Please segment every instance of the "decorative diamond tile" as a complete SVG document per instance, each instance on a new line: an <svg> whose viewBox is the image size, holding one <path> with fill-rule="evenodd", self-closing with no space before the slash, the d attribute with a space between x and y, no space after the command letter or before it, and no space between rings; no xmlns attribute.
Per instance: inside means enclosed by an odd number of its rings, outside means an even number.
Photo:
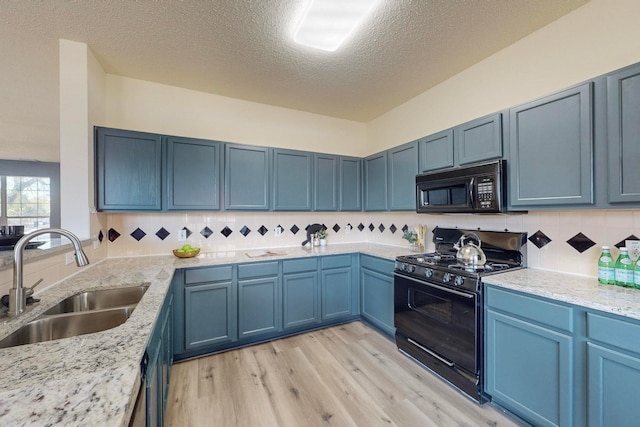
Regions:
<svg viewBox="0 0 640 427"><path fill-rule="evenodd" d="M241 234L246 237L251 231L247 226L243 226L243 227L240 231Z"/></svg>
<svg viewBox="0 0 640 427"><path fill-rule="evenodd" d="M138 241L140 241L142 238L146 236L146 233L142 230L140 228L136 228L131 234L132 237Z"/></svg>
<svg viewBox="0 0 640 427"><path fill-rule="evenodd" d="M618 248L625 247L626 243L626 240L640 240L639 238L634 235L631 235L616 244L614 246Z"/></svg>
<svg viewBox="0 0 640 427"><path fill-rule="evenodd" d="M371 223L370 222L369 229L371 231L373 231L375 228L375 226Z"/></svg>
<svg viewBox="0 0 640 427"><path fill-rule="evenodd" d="M389 228L389 229L392 233L393 235L397 230L397 229L395 225L393 223Z"/></svg>
<svg viewBox="0 0 640 427"><path fill-rule="evenodd" d="M578 233L567 241L567 243L579 252L582 253L596 244L595 242L594 242L582 233Z"/></svg>
<svg viewBox="0 0 640 427"><path fill-rule="evenodd" d="M232 230L229 227L225 226L224 229L221 230L221 234L222 234L227 238L232 234Z"/></svg>
<svg viewBox="0 0 640 427"><path fill-rule="evenodd" d="M357 228L362 232L365 227L362 223L360 223Z"/></svg>
<svg viewBox="0 0 640 427"><path fill-rule="evenodd" d="M207 226L201 230L200 233L203 236L208 239L213 233L213 231Z"/></svg>
<svg viewBox="0 0 640 427"><path fill-rule="evenodd" d="M294 235L297 234L297 233L300 229L294 224L290 229L290 230Z"/></svg>
<svg viewBox="0 0 640 427"><path fill-rule="evenodd" d="M98 239L102 244L103 238L104 240L104 235L101 229L98 235Z"/></svg>
<svg viewBox="0 0 640 427"><path fill-rule="evenodd" d="M338 224L337 224L336 224L331 228L333 229L336 234L341 228Z"/></svg>
<svg viewBox="0 0 640 427"><path fill-rule="evenodd" d="M258 230L258 231L263 237L268 231L268 230L263 224Z"/></svg>
<svg viewBox="0 0 640 427"><path fill-rule="evenodd" d="M163 240L168 236L170 235L170 232L169 232L163 227L160 229L155 233L157 237Z"/></svg>
<svg viewBox="0 0 640 427"><path fill-rule="evenodd" d="M538 231L529 237L528 240L540 249L552 241L549 237L545 235L542 231L538 230Z"/></svg>
<svg viewBox="0 0 640 427"><path fill-rule="evenodd" d="M400 229L404 232L403 233L407 231L408 230L408 226L406 224Z"/></svg>
<svg viewBox="0 0 640 427"><path fill-rule="evenodd" d="M192 234L192 233L187 227L183 227L182 230L184 230L186 233L187 238L191 236Z"/></svg>
<svg viewBox="0 0 640 427"><path fill-rule="evenodd" d="M385 228L383 224L380 224L378 228L382 234L383 231L384 233Z"/></svg>
<svg viewBox="0 0 640 427"><path fill-rule="evenodd" d="M119 236L120 238L120 233L118 233L115 229L111 228L108 231L108 239L110 242L114 242Z"/></svg>

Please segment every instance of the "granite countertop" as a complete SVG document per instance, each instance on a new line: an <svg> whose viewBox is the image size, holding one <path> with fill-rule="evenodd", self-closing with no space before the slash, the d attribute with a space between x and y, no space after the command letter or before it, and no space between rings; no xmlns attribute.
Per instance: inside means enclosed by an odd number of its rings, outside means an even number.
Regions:
<svg viewBox="0 0 640 427"><path fill-rule="evenodd" d="M522 269L489 276L484 279L485 284L494 285L588 308L640 320L640 289L628 288L612 285L599 284L597 278L533 269Z"/></svg>
<svg viewBox="0 0 640 427"><path fill-rule="evenodd" d="M152 330L176 269L223 264L354 253L361 253L393 260L396 256L408 253L408 248L365 243L361 244L338 244L312 248L293 247L270 249L280 254L251 258L246 254L259 255L257 250L230 252L202 253L195 258L181 259L171 256L152 256L128 258L110 258L89 266L55 286L36 293L41 302L16 319L0 318L0 340L66 297L82 291L149 284L149 288L129 319L118 327L102 332L24 346L19 346L0 350L0 425L23 426L49 426L53 425L78 426L96 425L127 426L140 385L139 366Z"/></svg>
<svg viewBox="0 0 640 427"><path fill-rule="evenodd" d="M78 426L94 425L127 426L140 385L139 364L176 269L215 265L354 253L361 253L391 260L408 252L407 248L368 243L356 244L335 244L311 249L298 247L270 248L271 255L260 256L261 250L229 252L203 253L194 258L179 259L171 255L122 258L110 258L89 266L55 286L36 293L41 302L16 319L0 318L0 340L66 297L81 291L148 284L149 288L129 319L118 327L102 332L58 340L0 350L0 425L23 426L49 426L53 425ZM640 320L640 290L626 289L609 285L599 285L596 279L532 269L523 269L489 276L484 281L490 284L621 315Z"/></svg>

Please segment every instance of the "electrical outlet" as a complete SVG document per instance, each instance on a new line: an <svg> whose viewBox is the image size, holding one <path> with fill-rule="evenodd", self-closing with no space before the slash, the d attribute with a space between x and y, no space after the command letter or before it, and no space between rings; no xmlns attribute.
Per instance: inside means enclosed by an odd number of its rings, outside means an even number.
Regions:
<svg viewBox="0 0 640 427"><path fill-rule="evenodd" d="M276 237L280 237L282 234L283 229L282 228L281 226L276 226L274 230L274 234Z"/></svg>
<svg viewBox="0 0 640 427"><path fill-rule="evenodd" d="M629 251L630 257L635 260L637 260L640 255L640 240L627 240L626 239L625 244Z"/></svg>
<svg viewBox="0 0 640 427"><path fill-rule="evenodd" d="M350 234L351 230L352 232L352 228L351 224L347 224L345 228L345 232L346 234Z"/></svg>
<svg viewBox="0 0 640 427"><path fill-rule="evenodd" d="M178 235L178 241L186 241L187 239L187 230L183 228L184 229L179 230Z"/></svg>
<svg viewBox="0 0 640 427"><path fill-rule="evenodd" d="M99 239L98 241L97 239L93 241L93 249L96 250L99 248L100 244Z"/></svg>
<svg viewBox="0 0 640 427"><path fill-rule="evenodd" d="M68 265L74 262L75 262L75 257L73 252L68 252L67 254L66 252L65 264Z"/></svg>

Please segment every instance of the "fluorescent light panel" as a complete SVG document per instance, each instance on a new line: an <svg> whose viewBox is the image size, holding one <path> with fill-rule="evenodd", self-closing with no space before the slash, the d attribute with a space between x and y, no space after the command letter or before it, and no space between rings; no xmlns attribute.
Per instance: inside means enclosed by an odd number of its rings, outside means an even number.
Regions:
<svg viewBox="0 0 640 427"><path fill-rule="evenodd" d="M363 19L375 6L379 0L311 0L294 33L294 41L299 44L327 51L335 51L354 30Z"/></svg>

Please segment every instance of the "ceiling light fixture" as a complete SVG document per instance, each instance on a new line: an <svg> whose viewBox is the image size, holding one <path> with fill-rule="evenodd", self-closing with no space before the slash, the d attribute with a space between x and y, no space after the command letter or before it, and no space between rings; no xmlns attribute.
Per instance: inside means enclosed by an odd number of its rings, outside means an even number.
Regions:
<svg viewBox="0 0 640 427"><path fill-rule="evenodd" d="M294 41L299 44L327 51L335 51L354 30L367 14L375 7L379 0L310 0L306 10L299 22L294 33Z"/></svg>

